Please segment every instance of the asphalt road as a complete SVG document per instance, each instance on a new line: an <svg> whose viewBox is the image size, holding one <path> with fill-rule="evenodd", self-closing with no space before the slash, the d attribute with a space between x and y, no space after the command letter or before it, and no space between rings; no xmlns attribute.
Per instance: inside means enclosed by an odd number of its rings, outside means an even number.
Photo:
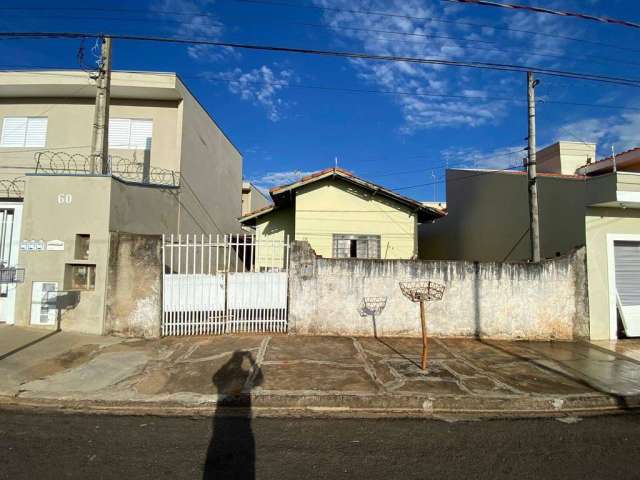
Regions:
<svg viewBox="0 0 640 480"><path fill-rule="evenodd" d="M415 420L260 419L230 418L201 419L0 413L0 479L86 479L187 478L254 478L308 480L313 478L376 479L455 479L459 478L524 479L640 479L640 415L587 418L568 424L553 419L537 420L502 420L448 423L441 421Z"/></svg>

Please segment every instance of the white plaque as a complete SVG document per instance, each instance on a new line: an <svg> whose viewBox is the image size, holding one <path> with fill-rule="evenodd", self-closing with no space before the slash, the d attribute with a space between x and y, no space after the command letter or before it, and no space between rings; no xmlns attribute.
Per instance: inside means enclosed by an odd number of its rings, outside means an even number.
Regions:
<svg viewBox="0 0 640 480"><path fill-rule="evenodd" d="M64 251L64 242L60 240L51 240L46 242L46 250L51 251Z"/></svg>

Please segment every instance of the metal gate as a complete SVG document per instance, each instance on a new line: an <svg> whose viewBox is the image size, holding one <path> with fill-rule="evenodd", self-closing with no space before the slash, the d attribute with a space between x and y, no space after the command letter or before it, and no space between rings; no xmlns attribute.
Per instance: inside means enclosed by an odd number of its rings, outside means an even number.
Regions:
<svg viewBox="0 0 640 480"><path fill-rule="evenodd" d="M254 235L234 235L163 235L163 298L162 335L168 336L191 335L214 335L249 332L287 332L289 238L282 240L257 240Z"/></svg>

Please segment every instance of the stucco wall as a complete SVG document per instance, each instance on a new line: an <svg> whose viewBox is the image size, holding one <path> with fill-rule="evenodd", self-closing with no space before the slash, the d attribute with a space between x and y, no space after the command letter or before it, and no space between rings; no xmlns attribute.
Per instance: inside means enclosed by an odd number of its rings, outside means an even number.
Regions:
<svg viewBox="0 0 640 480"><path fill-rule="evenodd" d="M271 200L264 194L260 191L252 184L248 182L244 182L243 186L242 201L242 214L243 216L249 213L254 212L271 204Z"/></svg>
<svg viewBox="0 0 640 480"><path fill-rule="evenodd" d="M150 235L135 235L112 232L110 238L110 252L108 269L105 326L105 333L135 337L156 338L160 336L160 327L162 307L161 290L162 266L161 237Z"/></svg>
<svg viewBox="0 0 640 480"><path fill-rule="evenodd" d="M111 187L110 220L109 229L111 231L141 234L168 234L178 232L178 219L180 215L180 206L178 201L179 193L178 188L139 185L122 182L114 178Z"/></svg>
<svg viewBox="0 0 640 480"><path fill-rule="evenodd" d="M332 234L381 235L381 258L389 258L408 259L417 254L416 216L406 207L380 196L376 196L358 187L339 180L326 179L297 189L295 201L295 239L308 241L318 254L325 257L333 257Z"/></svg>
<svg viewBox="0 0 640 480"><path fill-rule="evenodd" d="M34 281L57 282L59 290L63 290L65 263L74 261L75 234L90 234L89 259L78 263L96 264L95 290L80 292L77 303L61 313L62 330L98 334L103 334L104 297L106 282L106 269L109 245L108 229L109 223L109 207L112 179L108 177L68 176L28 176L27 180L22 225L21 240L60 240L64 242L64 251L20 251L18 264L25 267L25 282L18 286L16 298L16 324L28 325L30 321L32 285ZM63 195L61 203L59 195Z"/></svg>
<svg viewBox="0 0 640 480"><path fill-rule="evenodd" d="M420 259L490 261L518 261L530 258L529 217L527 181L526 175L514 173L465 170L447 170L447 197L448 215L434 223L421 225L419 231ZM586 181L573 179L550 177L538 177L541 253L543 258L551 258L585 244L584 216L586 200Z"/></svg>
<svg viewBox="0 0 640 480"><path fill-rule="evenodd" d="M177 189L163 188L128 184L109 176L27 176L27 194L24 201L21 240L62 240L65 246L63 251L19 252L18 264L25 267L25 283L18 286L16 292L16 324L28 325L30 321L32 285L34 281L58 282L59 291L64 289L65 263L87 263L96 265L96 279L95 290L79 292L75 303L61 312L63 330L97 334L105 333L105 303L109 298L107 292L107 271L109 264L110 232L126 232L134 234L153 234L172 233L176 231L179 209L176 199ZM89 260L78 261L74 258L75 234L90 234ZM59 195L63 195L64 202L60 203Z"/></svg>
<svg viewBox="0 0 640 480"><path fill-rule="evenodd" d="M14 99L0 98L0 127L5 116L44 116L48 118L47 133L45 148L37 149L33 147L21 148L0 147L0 152L10 168L3 169L0 173L0 178L12 178L25 175L24 167L35 168L35 150L56 150L72 154L89 155L91 139L95 99L88 96L94 93L94 87L86 86L87 98L40 98ZM178 101L130 100L112 99L110 113L110 118L137 118L153 120L152 147L150 160L151 165L179 171L177 126L178 122ZM132 159L138 162L144 162L144 150L109 149L111 154Z"/></svg>
<svg viewBox="0 0 640 480"><path fill-rule="evenodd" d="M638 236L633 240L640 241L640 211L636 209L606 208L588 208L585 220L587 253L589 264L588 278L591 338L595 340L617 338L617 330L611 319L610 310L610 284L614 279L609 278L608 265L615 260L609 256L607 235L625 235Z"/></svg>
<svg viewBox="0 0 640 480"><path fill-rule="evenodd" d="M269 214L259 218L256 227L256 240L258 244L256 249L255 258L255 263L256 269L267 268L284 265L284 253L281 249L275 250L270 242L286 242L288 237L290 241L294 240L295 230L295 216L293 207L287 207L276 210Z"/></svg>
<svg viewBox="0 0 640 480"><path fill-rule="evenodd" d="M181 150L181 185L180 198L181 206L180 233L226 234L243 232L237 219L241 216L242 182L242 157L240 153L191 94L184 89L184 99L181 106L183 119L181 126L182 135Z"/></svg>
<svg viewBox="0 0 640 480"><path fill-rule="evenodd" d="M443 301L429 304L427 308L428 330L433 336L474 336L513 339L571 339L588 337L588 317L585 276L585 254L583 248L570 255L536 264L520 263L485 263L432 261L329 259L317 258L307 243L297 241L291 253L290 302L290 332L299 334L354 335L374 335L374 317L366 310L367 299L382 298L387 302L384 310L375 317L375 328L379 336L420 336L419 306L406 299L400 291L399 282L430 280L445 284L446 290Z"/></svg>

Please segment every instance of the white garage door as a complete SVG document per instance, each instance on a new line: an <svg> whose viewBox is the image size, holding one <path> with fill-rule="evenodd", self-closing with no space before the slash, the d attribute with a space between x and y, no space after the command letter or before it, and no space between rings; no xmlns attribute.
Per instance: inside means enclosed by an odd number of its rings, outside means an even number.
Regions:
<svg viewBox="0 0 640 480"><path fill-rule="evenodd" d="M640 242L618 241L614 242L615 262L615 275L617 300L626 334L633 337L640 336Z"/></svg>

